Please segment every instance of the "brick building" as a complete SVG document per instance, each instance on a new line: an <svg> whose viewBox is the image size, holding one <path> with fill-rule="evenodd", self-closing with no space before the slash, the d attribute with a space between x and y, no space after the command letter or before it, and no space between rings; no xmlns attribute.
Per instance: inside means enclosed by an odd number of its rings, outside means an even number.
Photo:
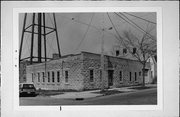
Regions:
<svg viewBox="0 0 180 117"><path fill-rule="evenodd" d="M104 78L101 77L100 60L101 57L100 54L96 54L87 52L82 52L79 54L75 54L63 56L61 58L57 58L53 60L51 60L45 63L40 63L26 66L26 82L34 82L34 83L37 88L46 89L51 89L60 90L67 89L80 90L97 89L101 88L102 84L102 80L106 88L111 87L117 87L133 85L141 84L142 82L142 66L139 62L135 60L131 60L118 57L109 56L105 55L104 60L105 73ZM149 77L149 73L150 65L147 65L146 70L146 77Z"/></svg>

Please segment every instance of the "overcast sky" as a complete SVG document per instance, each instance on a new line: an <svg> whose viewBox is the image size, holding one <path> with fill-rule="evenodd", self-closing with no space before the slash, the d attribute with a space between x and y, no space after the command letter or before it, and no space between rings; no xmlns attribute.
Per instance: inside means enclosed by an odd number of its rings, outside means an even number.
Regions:
<svg viewBox="0 0 180 117"><path fill-rule="evenodd" d="M117 34L114 28L110 29L112 30L106 30L113 26L109 19L107 13L56 13L56 20L60 46L61 55L80 53L80 51L86 51L96 53L100 53L101 51L101 38L103 37L104 41L104 47L106 52L108 52L112 50L113 45L117 45L117 40L115 37ZM130 30L134 33L140 37L143 33L136 28L135 28L119 17L113 13L109 13L110 17L115 25L118 32L122 35L123 30ZM140 27L145 30L146 30L148 24L148 28L153 28L153 29L150 33L151 35L156 36L156 24L151 23L129 15L127 14L123 14L125 15ZM55 33L52 33L47 36L47 51L48 57L52 57L52 53L58 53L57 49L56 38ZM22 58L30 55L30 44L31 36L29 33L25 33L22 54ZM134 15L148 20L156 23L156 13L139 12L137 13L129 13ZM53 19L52 14L48 13L47 15L46 13L46 25L50 27L54 27L53 24ZM23 24L24 14L20 14L19 17L19 33L21 39L22 32L22 28ZM26 27L32 23L32 15L33 14L29 13L27 19ZM37 50L35 50L37 47L37 41L35 41L34 46L34 54L37 55ZM104 35L103 34L101 29L105 28ZM37 36L35 36L35 40L37 40ZM87 24L90 24L89 29ZM47 32L49 31L51 30L47 30ZM28 29L31 30L31 28ZM43 55L44 57L44 52Z"/></svg>

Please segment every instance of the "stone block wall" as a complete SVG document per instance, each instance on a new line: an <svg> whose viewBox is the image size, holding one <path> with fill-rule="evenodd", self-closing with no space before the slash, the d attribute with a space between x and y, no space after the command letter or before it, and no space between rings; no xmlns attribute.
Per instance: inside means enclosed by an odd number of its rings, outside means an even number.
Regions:
<svg viewBox="0 0 180 117"><path fill-rule="evenodd" d="M99 89L103 86L102 85L106 88L113 87L119 87L133 85L141 84L142 82L142 66L138 61L120 58L117 57L107 56L104 57L105 68L105 72L104 77L101 77L102 75L100 67L101 66L100 59L101 58L100 54L96 54L87 52L81 52L81 54L71 55L62 57L58 59L49 61L45 63L36 64L27 66L26 72L27 74L27 82L34 82L35 86L38 88L52 90L68 90L66 89L81 90ZM109 84L109 74L111 69L113 81L111 87ZM60 82L57 81L57 72L61 73L60 74ZM68 82L66 82L66 77L65 72L67 71L68 73ZM54 81L56 82L52 82L52 72L54 72ZM50 82L48 82L48 71L50 74ZM45 82L43 82L43 71L45 75ZM120 70L122 74L122 80L120 80ZM40 83L38 80L38 74L40 74ZM131 82L130 79L130 71L131 73ZM138 80L135 80L135 72L136 74L136 79Z"/></svg>
<svg viewBox="0 0 180 117"><path fill-rule="evenodd" d="M26 72L27 70L27 77L30 83L31 82L33 81L37 89L41 89L56 90L65 90L69 89L78 90L82 90L83 88L83 78L81 74L82 61L81 56L82 55L78 55L74 56L71 56L55 60L49 61L45 63L43 63L31 65L28 66ZM68 82L65 81L65 71L68 71ZM60 74L60 82L57 81L57 72L61 73ZM43 71L46 75L45 78L45 82L43 82ZM54 72L54 82L52 82L52 72ZM50 75L50 82L48 82L48 71ZM41 74L40 77L40 83L38 80L38 73ZM34 81L32 78L32 73L34 76Z"/></svg>
<svg viewBox="0 0 180 117"><path fill-rule="evenodd" d="M119 87L133 85L137 85L142 83L142 64L137 61L133 60L126 59L115 57L110 56L106 56L104 57L105 69L105 77L103 78L99 77L101 76L100 71L100 55L98 54L83 52L83 67L82 74L84 77L84 89L100 89L102 85L102 80L103 80L105 88L107 88L109 87L108 82L108 72L109 70L113 71L113 85L110 87ZM94 79L92 83L90 80L90 73L89 73L92 68L94 71ZM120 80L120 70L122 74L122 80ZM131 82L130 79L130 71L131 73ZM135 73L136 75L136 81L135 78Z"/></svg>

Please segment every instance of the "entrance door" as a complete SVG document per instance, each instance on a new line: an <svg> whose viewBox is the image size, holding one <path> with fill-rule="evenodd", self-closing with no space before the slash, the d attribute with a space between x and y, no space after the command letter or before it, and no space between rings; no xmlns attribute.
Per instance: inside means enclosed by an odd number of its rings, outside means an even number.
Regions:
<svg viewBox="0 0 180 117"><path fill-rule="evenodd" d="M113 84L113 70L108 70L108 86L112 86Z"/></svg>

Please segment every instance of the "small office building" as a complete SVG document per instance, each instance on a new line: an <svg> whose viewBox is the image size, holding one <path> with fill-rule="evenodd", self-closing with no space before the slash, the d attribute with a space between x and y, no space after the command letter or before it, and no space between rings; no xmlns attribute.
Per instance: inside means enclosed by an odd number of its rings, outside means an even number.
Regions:
<svg viewBox="0 0 180 117"><path fill-rule="evenodd" d="M54 57L54 59L46 62L44 63L38 63L26 66L26 82L33 82L38 89L57 90L82 90L99 89L102 87L102 83L105 88L118 87L134 85L142 84L142 64L136 60L132 60L118 57L105 55L104 58L104 77L102 77L101 64L101 56L102 55L93 53L87 52L82 52L78 54L74 54L63 56L59 58ZM145 76L146 78L150 77L150 64L148 63L146 67L146 71Z"/></svg>

